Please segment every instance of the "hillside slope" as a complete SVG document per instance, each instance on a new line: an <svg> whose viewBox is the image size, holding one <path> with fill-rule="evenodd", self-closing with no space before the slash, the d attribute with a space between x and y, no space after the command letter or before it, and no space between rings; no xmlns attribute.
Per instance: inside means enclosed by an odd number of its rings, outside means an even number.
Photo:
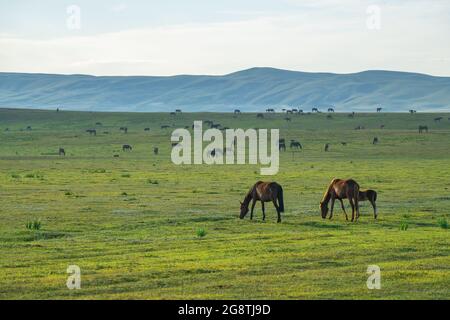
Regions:
<svg viewBox="0 0 450 320"><path fill-rule="evenodd" d="M259 111L269 106L281 109L286 106L299 107L309 111L312 107L326 108L333 105L337 111L372 111L378 106L382 106L385 111L404 111L413 108L423 111L450 111L450 77L435 77L421 74L387 71L368 71L351 74L309 73L266 68L253 68L222 76L205 76L183 75L167 77L145 76L119 76L98 77L86 75L64 75L9 73L0 73L0 107L39 108L46 109L59 107L74 110L121 111L164 111L180 108L186 111L232 111L236 108L246 111Z"/></svg>

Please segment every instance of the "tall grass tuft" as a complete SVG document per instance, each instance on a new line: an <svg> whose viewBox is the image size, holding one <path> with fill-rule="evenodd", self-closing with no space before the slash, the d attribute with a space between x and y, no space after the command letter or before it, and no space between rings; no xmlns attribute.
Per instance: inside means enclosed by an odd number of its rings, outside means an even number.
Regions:
<svg viewBox="0 0 450 320"><path fill-rule="evenodd" d="M408 230L409 225L408 221L405 220L401 222L400 225L400 229L401 231L405 231Z"/></svg>
<svg viewBox="0 0 450 320"><path fill-rule="evenodd" d="M448 227L448 222L446 218L442 217L443 218L438 219L438 224L441 228L446 229L448 229L449 225Z"/></svg>
<svg viewBox="0 0 450 320"><path fill-rule="evenodd" d="M205 229L201 228L199 229L198 229L196 233L199 238L202 238L206 236L206 234L207 234Z"/></svg>
<svg viewBox="0 0 450 320"><path fill-rule="evenodd" d="M35 220L33 221L28 221L26 224L26 228L29 230L40 230L41 226L41 224L40 220Z"/></svg>

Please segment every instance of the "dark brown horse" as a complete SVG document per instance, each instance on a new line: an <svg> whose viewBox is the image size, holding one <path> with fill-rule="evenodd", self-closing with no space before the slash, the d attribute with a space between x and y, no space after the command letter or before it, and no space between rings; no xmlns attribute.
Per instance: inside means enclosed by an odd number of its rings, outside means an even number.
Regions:
<svg viewBox="0 0 450 320"><path fill-rule="evenodd" d="M263 220L264 222L265 218L265 209L264 202L272 202L274 205L277 211L278 218L277 223L281 222L281 217L280 213L284 212L283 189L278 183L274 182L266 182L258 181L249 191L245 197L243 202L241 202L240 211L240 219L243 219L249 211L249 205L251 200L252 202L251 212L250 219L254 218L253 217L253 213L255 205L257 201L261 201L262 206Z"/></svg>
<svg viewBox="0 0 450 320"><path fill-rule="evenodd" d="M331 207L329 219L331 219L333 215L334 204L336 199L340 200L344 199L348 199L352 208L352 222L359 218L359 184L355 181L351 179L347 180L337 179L333 179L329 185L320 203L321 215L324 220L327 216L329 209L328 204L331 200ZM346 220L348 220L348 217L344 210Z"/></svg>
<svg viewBox="0 0 450 320"><path fill-rule="evenodd" d="M373 208L374 212L374 219L377 219L377 208L376 204L377 196L377 192L374 190L360 190L358 199L360 202L365 201L369 201L371 204ZM342 199L339 199L341 203L341 206L346 216L346 212Z"/></svg>

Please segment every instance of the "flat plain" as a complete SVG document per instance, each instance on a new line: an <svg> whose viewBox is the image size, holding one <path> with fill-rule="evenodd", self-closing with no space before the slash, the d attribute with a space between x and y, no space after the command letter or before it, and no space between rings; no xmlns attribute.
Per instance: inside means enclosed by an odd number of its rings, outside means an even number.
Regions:
<svg viewBox="0 0 450 320"><path fill-rule="evenodd" d="M224 113L107 113L0 109L0 299L375 299L450 299L450 258L448 221L450 217L450 114L357 113L352 119L345 113L292 115L288 123L285 114L265 114L262 120L253 113L234 114ZM281 138L300 140L304 149L281 152L279 174L269 177L259 175L259 165L174 165L170 158L171 147L170 136L174 129L192 125L194 120L210 120L230 128L279 128ZM379 219L374 220L370 205L363 202L359 222L346 222L339 206L332 220L321 219L318 205L328 183L335 177L356 179L362 187L378 190ZM286 211L277 225L274 206L266 205L266 222L261 219L261 205L257 204L254 220L239 220L239 201L257 180L273 180L283 185ZM66 285L68 265L78 265L81 270L81 290L69 290ZM381 290L369 290L366 285L368 265L378 265L381 270ZM418 134L418 125L428 125L429 133ZM40 228L27 228L27 222L40 221ZM133 151L122 151L122 144L131 144ZM59 147L65 148L66 157L57 155ZM97 135L88 135L86 129L97 129ZM159 147L159 155L153 155L153 147ZM128 133L120 132L119 127L128 127ZM325 143L330 143L330 151L324 152ZM373 137L378 137L380 143L372 145Z"/></svg>

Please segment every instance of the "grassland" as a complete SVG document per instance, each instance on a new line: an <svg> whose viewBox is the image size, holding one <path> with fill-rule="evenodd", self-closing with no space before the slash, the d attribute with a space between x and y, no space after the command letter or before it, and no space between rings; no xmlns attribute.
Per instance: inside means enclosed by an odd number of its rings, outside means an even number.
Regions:
<svg viewBox="0 0 450 320"><path fill-rule="evenodd" d="M450 123L448 114L358 114L352 119L345 114L335 114L331 120L324 114L295 116L287 123L279 113L259 120L254 114L185 114L174 116L167 114L63 112L0 109L0 299L237 299L450 299L449 231L444 225L450 218ZM281 224L277 224L274 208L267 205L267 221L262 223L259 204L253 221L238 219L239 201L255 181L268 178L259 176L259 166L175 166L170 159L170 129L162 130L160 124L183 127L206 118L232 128L280 128L282 138L301 140L303 151L281 153L280 173L271 178L284 186L286 211ZM364 187L378 190L379 219L375 221L368 203L363 205L361 219L356 223L346 222L339 208L332 221L320 219L318 204L326 186L333 177L354 178ZM79 265L82 275L81 290L68 290L66 268L71 264ZM367 266L376 264L381 268L381 290L367 290ZM41 224L40 230L28 230L25 224L38 219ZM429 134L418 134L417 127L422 124L430 126ZM121 152L121 144L132 144L133 152ZM98 136L90 136L84 131L96 127ZM66 148L66 157L57 156L59 146ZM332 144L329 152L322 151L325 143ZM120 126L128 126L128 134L119 131ZM376 135L381 142L377 145L370 143ZM156 157L151 150L159 146L160 154ZM432 120L439 116L445 117L439 124ZM358 125L364 126L366 130L353 130Z"/></svg>

